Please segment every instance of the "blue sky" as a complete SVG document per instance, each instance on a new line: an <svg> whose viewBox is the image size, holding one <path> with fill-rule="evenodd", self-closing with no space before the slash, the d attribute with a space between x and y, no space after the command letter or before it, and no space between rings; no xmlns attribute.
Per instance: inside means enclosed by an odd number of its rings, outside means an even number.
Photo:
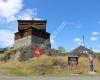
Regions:
<svg viewBox="0 0 100 80"><path fill-rule="evenodd" d="M36 19L46 19L47 21L47 32L51 33L53 35L52 33L56 32L57 34L53 40L52 41L52 47L56 48L60 46L61 46L65 47L66 51L70 51L82 44L82 35L84 35L86 44L86 47L91 48L95 51L100 51L100 0L1 0L0 3L0 47L5 47L11 45L12 45L14 36L13 33L17 31L17 19L31 19L32 17L32 16ZM57 28L59 28L62 23L66 22L66 25L63 26L63 30L62 28L61 31L57 32ZM5 7L2 7L3 6Z"/></svg>

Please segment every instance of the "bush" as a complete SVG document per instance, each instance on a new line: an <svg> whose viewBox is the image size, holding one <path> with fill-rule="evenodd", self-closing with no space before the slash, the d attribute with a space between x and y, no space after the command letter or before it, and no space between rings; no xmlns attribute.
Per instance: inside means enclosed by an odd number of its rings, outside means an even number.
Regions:
<svg viewBox="0 0 100 80"><path fill-rule="evenodd" d="M53 61L53 66L56 66L60 64L60 61L55 59Z"/></svg>

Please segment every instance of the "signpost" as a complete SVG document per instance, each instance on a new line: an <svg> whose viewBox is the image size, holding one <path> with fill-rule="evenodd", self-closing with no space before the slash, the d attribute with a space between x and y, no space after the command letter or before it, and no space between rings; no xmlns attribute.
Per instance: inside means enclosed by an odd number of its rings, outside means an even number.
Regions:
<svg viewBox="0 0 100 80"><path fill-rule="evenodd" d="M71 68L75 67L76 68L77 68L78 62L78 58L80 57L76 56L68 56L68 64L70 67Z"/></svg>

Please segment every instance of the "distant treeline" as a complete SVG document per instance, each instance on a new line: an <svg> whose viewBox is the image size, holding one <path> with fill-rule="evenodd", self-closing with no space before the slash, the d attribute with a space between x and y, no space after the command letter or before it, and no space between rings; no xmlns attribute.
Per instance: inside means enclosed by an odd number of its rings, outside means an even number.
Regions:
<svg viewBox="0 0 100 80"><path fill-rule="evenodd" d="M14 47L7 47L5 48L0 48L0 54L1 54L10 49Z"/></svg>

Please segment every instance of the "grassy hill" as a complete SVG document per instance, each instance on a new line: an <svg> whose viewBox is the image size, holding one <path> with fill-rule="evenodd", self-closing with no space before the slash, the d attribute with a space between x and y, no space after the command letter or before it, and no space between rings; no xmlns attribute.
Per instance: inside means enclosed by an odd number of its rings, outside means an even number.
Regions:
<svg viewBox="0 0 100 80"><path fill-rule="evenodd" d="M52 57L45 55L43 55L39 58L33 58L27 61L20 62L15 59L15 57L12 57L7 63L1 62L0 63L0 75L17 76L37 76L41 75L54 76L64 76L74 74L84 75L88 75L88 59L85 57L80 57L79 60L79 64L77 68L74 68L74 66L71 70L68 65L67 56L62 56ZM100 62L96 57L94 60L95 71L99 74L96 75L100 75Z"/></svg>

